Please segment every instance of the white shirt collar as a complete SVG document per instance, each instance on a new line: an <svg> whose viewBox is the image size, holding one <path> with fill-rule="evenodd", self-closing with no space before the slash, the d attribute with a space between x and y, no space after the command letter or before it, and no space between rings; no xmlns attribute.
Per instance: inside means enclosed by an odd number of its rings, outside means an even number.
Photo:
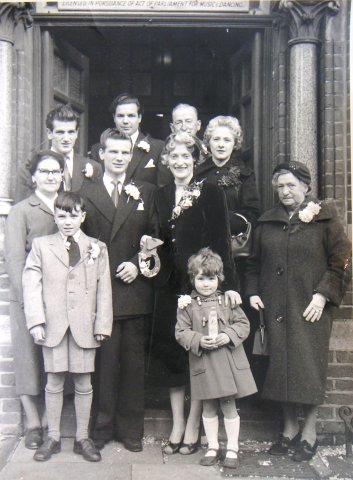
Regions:
<svg viewBox="0 0 353 480"><path fill-rule="evenodd" d="M80 228L73 236L73 237L77 244L78 242L78 241L80 237L82 232ZM64 235L60 232L60 234L65 244L66 240L67 242L68 237Z"/></svg>
<svg viewBox="0 0 353 480"><path fill-rule="evenodd" d="M64 156L66 165L67 165L69 172L72 178L73 172L73 162L74 152L72 149L70 152L64 155L62 154L60 154ZM53 148L51 148L52 151L57 151ZM59 153L61 152L56 152Z"/></svg>
<svg viewBox="0 0 353 480"><path fill-rule="evenodd" d="M135 133L130 136L132 143L133 148L135 144L139 135L139 131L138 129Z"/></svg>
<svg viewBox="0 0 353 480"><path fill-rule="evenodd" d="M103 182L105 187L110 195L111 195L114 188L114 183L118 182L119 183L124 184L126 176L126 173L123 174L117 178L114 178L111 176L106 172L104 172L103 177Z"/></svg>
<svg viewBox="0 0 353 480"><path fill-rule="evenodd" d="M47 197L37 189L35 191L36 196L54 213L54 204L56 197L57 199L57 193L54 198L49 198Z"/></svg>

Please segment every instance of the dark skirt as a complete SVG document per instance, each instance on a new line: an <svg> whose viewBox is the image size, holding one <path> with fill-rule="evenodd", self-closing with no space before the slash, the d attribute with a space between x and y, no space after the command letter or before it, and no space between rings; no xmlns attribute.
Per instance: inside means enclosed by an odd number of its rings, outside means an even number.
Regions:
<svg viewBox="0 0 353 480"><path fill-rule="evenodd" d="M163 386L169 388L182 386L189 383L188 360L187 352L178 344L175 338L175 330L177 306L178 294L172 286L168 284L156 290L155 299L155 307L151 332L150 353L151 361L154 365L153 372L153 383L159 386Z"/></svg>

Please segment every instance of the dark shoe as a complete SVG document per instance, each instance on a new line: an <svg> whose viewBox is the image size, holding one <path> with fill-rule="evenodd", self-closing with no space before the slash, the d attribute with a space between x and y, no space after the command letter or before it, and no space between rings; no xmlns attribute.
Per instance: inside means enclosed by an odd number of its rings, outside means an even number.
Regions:
<svg viewBox="0 0 353 480"><path fill-rule="evenodd" d="M141 439L134 439L128 438L124 438L121 440L124 446L124 448L132 452L140 452L143 450L142 441Z"/></svg>
<svg viewBox="0 0 353 480"><path fill-rule="evenodd" d="M107 443L109 443L110 440L106 439L92 439L96 448L99 450L102 450Z"/></svg>
<svg viewBox="0 0 353 480"><path fill-rule="evenodd" d="M295 448L300 440L301 436L302 435L299 431L296 436L292 439L287 438L289 437L285 437L281 433L278 441L273 444L270 448L268 452L271 455L278 455L278 456L287 454L291 449Z"/></svg>
<svg viewBox="0 0 353 480"><path fill-rule="evenodd" d="M88 438L79 441L75 440L73 449L74 453L82 455L85 460L92 462L97 462L101 460L101 455L99 451L96 447L92 439Z"/></svg>
<svg viewBox="0 0 353 480"><path fill-rule="evenodd" d="M294 461L298 462L311 460L315 454L318 446L318 443L317 439L312 447L306 440L303 440L299 442L299 443L292 458Z"/></svg>
<svg viewBox="0 0 353 480"><path fill-rule="evenodd" d="M25 434L25 446L26 448L35 450L39 448L43 443L43 432L42 428L38 427L35 428L29 429L28 429Z"/></svg>
<svg viewBox="0 0 353 480"><path fill-rule="evenodd" d="M50 437L47 438L47 439L40 448L38 448L33 457L35 461L46 461L50 459L52 455L52 454L56 454L60 452L61 450L61 440L57 441Z"/></svg>
<svg viewBox="0 0 353 480"><path fill-rule="evenodd" d="M209 448L204 456L204 457L201 458L199 464L203 466L210 466L215 465L218 461L220 457L220 449L217 449ZM206 456L206 455L209 451L213 451L214 453L214 455Z"/></svg>
<svg viewBox="0 0 353 480"><path fill-rule="evenodd" d="M163 448L163 453L170 455L174 454L178 452L182 444L182 442L174 443L168 440L164 447Z"/></svg>
<svg viewBox="0 0 353 480"><path fill-rule="evenodd" d="M185 444L186 443L181 443L179 449L179 453L183 455L190 455L196 452L197 452L198 449L200 444L198 440L197 442L193 443ZM183 452L182 450L183 448Z"/></svg>
<svg viewBox="0 0 353 480"><path fill-rule="evenodd" d="M228 468L235 469L239 467L239 460L237 456L236 457L237 458L231 458L226 456L222 461L221 464L223 467ZM227 449L226 454L228 451L236 454L237 455L239 453L235 451L236 450Z"/></svg>

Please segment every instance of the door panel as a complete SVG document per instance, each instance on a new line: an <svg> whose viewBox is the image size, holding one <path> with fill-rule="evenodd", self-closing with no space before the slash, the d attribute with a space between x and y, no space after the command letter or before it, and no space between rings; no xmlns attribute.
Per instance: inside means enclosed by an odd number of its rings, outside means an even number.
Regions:
<svg viewBox="0 0 353 480"><path fill-rule="evenodd" d="M42 134L44 143L46 138L45 119L48 112L57 106L70 103L73 109L80 117L80 134L75 146L75 150L81 154L85 154L87 150L88 112L88 86L89 64L88 58L71 45L58 39L54 39L48 31L42 31L42 123L43 127Z"/></svg>

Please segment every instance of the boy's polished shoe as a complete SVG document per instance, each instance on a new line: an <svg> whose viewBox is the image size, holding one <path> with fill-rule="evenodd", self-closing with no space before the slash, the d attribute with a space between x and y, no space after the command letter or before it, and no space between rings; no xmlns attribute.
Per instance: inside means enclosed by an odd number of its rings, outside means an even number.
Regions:
<svg viewBox="0 0 353 480"><path fill-rule="evenodd" d="M284 455L288 453L290 449L292 449L296 447L299 442L301 437L301 433L299 431L296 436L292 439L287 438L289 437L284 437L283 434L280 434L279 438L270 448L268 452L271 455Z"/></svg>
<svg viewBox="0 0 353 480"><path fill-rule="evenodd" d="M25 434L25 446L27 449L31 449L35 450L39 448L43 443L43 431L41 427L36 427L31 429L27 429L27 430Z"/></svg>
<svg viewBox="0 0 353 480"><path fill-rule="evenodd" d="M138 439L126 438L122 438L121 441L123 444L125 449L126 449L132 452L140 452L143 450L142 441L143 440Z"/></svg>
<svg viewBox="0 0 353 480"><path fill-rule="evenodd" d="M85 460L92 462L97 462L101 460L101 455L99 451L96 447L92 439L88 438L77 441L77 440L74 441L74 445L73 449L74 453L82 455Z"/></svg>
<svg viewBox="0 0 353 480"><path fill-rule="evenodd" d="M53 453L54 454L59 453L61 450L61 440L57 441L50 437L48 437L41 447L38 448L33 457L35 461L46 461L50 459Z"/></svg>
<svg viewBox="0 0 353 480"><path fill-rule="evenodd" d="M221 452L220 449L208 448L207 452L206 453L200 460L200 465L205 466L211 466L215 465L218 461L220 457ZM214 455L205 455L212 450L214 453Z"/></svg>
<svg viewBox="0 0 353 480"><path fill-rule="evenodd" d="M303 440L299 442L299 443L292 458L294 461L298 462L311 460L315 454L318 446L318 443L317 439L312 447L306 440Z"/></svg>

